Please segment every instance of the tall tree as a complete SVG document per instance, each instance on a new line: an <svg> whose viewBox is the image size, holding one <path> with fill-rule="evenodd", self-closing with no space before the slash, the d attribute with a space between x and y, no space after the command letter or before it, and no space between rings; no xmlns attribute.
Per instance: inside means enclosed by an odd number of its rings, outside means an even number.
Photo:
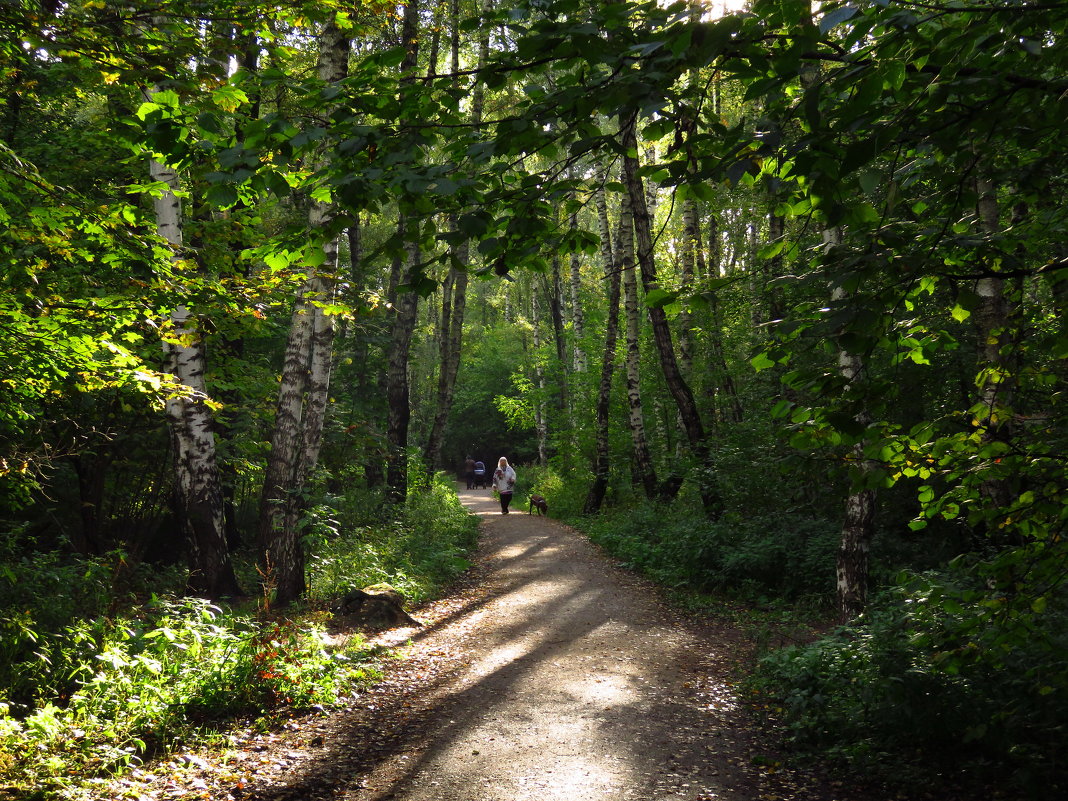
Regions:
<svg viewBox="0 0 1068 801"><path fill-rule="evenodd" d="M703 423L691 390L680 371L666 314L662 305L654 304L649 309L654 341L667 387L676 403L696 466L694 474L706 513L715 516L721 511L721 502L710 482L709 468L709 451ZM660 290L653 248L651 224L644 187L639 168L636 134L637 112L631 112L621 120L621 144L623 149L624 185L631 204L634 220L637 260L641 273L643 286L647 295Z"/></svg>
<svg viewBox="0 0 1068 801"><path fill-rule="evenodd" d="M265 580L274 589L276 603L286 604L301 596L305 590L304 555L298 524L302 492L318 458L328 400L333 332L331 316L325 308L332 298L338 251L337 235L330 226L334 211L329 200L313 200L308 211L308 224L313 240L322 243L314 259L306 267L305 277L294 302L280 384L271 444L260 502L259 529ZM317 71L324 98L347 75L350 44L347 34L332 17L320 31Z"/></svg>
<svg viewBox="0 0 1068 801"><path fill-rule="evenodd" d="M454 244L447 277L442 287L442 314L439 332L439 373L435 414L424 452L424 461L430 471L442 463L441 448L447 421L451 410L460 363L466 304L470 255L470 239L459 232L459 217L454 214L449 218L453 233L460 234L459 241ZM451 66L454 83L459 91L463 83L460 74L460 0L451 0ZM485 86L481 81L476 81L473 87L469 116L472 129L477 130L482 123ZM482 70L488 58L490 27L484 24L479 31L476 70ZM493 0L483 0L482 17L487 18L492 11Z"/></svg>
<svg viewBox="0 0 1068 801"><path fill-rule="evenodd" d="M199 322L186 304L178 303L171 309L168 333L164 340L168 372L174 377L175 385L168 394L165 407L170 426L175 465L175 506L181 528L185 535L190 571L189 582L191 591L212 598L240 594L227 547L223 495L216 455L215 424L207 401L205 341ZM185 251L180 180L177 170L160 157L151 160L150 175L162 189L155 195L154 208L158 233L169 245L173 262L178 270L191 256ZM146 94L149 104L161 99L163 90L158 84ZM156 17L155 23L165 24L165 20Z"/></svg>
<svg viewBox="0 0 1068 801"><path fill-rule="evenodd" d="M632 437L634 473L649 499L655 498L657 491L656 474L648 446L641 395L640 366L640 339L641 321L634 253L633 220L630 198L625 196L621 204L621 245L622 261L620 267L622 274L625 322L625 367L628 413L628 426Z"/></svg>
<svg viewBox="0 0 1068 801"><path fill-rule="evenodd" d="M408 373L411 343L417 319L419 297L415 285L421 266L418 219L406 211L401 211L397 226L397 241L404 243L404 257L395 259L390 284L390 300L394 315L388 354L386 385L388 407L387 440L387 492L392 503L403 503L407 495L407 465L409 441L409 427L411 415L409 377ZM418 0L405 2L401 39L406 54L400 66L403 77L402 89L413 86L414 72L418 63L420 6Z"/></svg>
<svg viewBox="0 0 1068 801"><path fill-rule="evenodd" d="M600 510L609 485L610 469L611 465L609 435L612 381L615 368L621 286L621 258L617 258L618 248L613 248L607 202L603 185L596 190L596 201L601 260L608 287L604 353L602 359L596 406L596 441L593 465L593 479L584 501L583 510L585 514L595 514ZM618 239L631 232L621 230Z"/></svg>

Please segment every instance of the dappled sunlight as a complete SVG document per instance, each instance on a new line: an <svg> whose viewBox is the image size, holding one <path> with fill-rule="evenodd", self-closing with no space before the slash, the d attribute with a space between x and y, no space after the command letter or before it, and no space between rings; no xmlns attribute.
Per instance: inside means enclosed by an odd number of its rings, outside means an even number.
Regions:
<svg viewBox="0 0 1068 801"><path fill-rule="evenodd" d="M545 770L528 777L523 775L516 780L517 790L526 791L515 795L517 799L528 798L575 799L578 794L587 795L594 792L600 795L614 790L618 792L625 786L626 776L603 762L579 756L561 757L555 756L551 766L547 765Z"/></svg>
<svg viewBox="0 0 1068 801"><path fill-rule="evenodd" d="M567 683L561 689L572 697L577 703L605 708L629 702L635 698L635 693L632 687L620 676L604 674L595 676L586 676Z"/></svg>

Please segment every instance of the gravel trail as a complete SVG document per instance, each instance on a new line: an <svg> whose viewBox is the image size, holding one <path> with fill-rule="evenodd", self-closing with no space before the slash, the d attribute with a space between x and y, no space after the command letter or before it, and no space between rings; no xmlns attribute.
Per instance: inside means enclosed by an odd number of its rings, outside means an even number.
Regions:
<svg viewBox="0 0 1068 801"><path fill-rule="evenodd" d="M101 797L159 801L528 801L860 801L868 796L815 774L794 774L781 769L777 758L760 743L759 726L738 702L731 679L749 659L751 644L727 623L697 623L663 605L653 585L619 567L581 536L558 521L516 508L503 516L487 490L468 491L458 487L462 504L482 518L482 539L474 565L451 594L413 612L425 626L390 630L376 639L384 645L400 646L405 657L384 662L385 679L340 710L295 717L276 732L234 732L225 747L178 756L150 771L134 771Z"/></svg>

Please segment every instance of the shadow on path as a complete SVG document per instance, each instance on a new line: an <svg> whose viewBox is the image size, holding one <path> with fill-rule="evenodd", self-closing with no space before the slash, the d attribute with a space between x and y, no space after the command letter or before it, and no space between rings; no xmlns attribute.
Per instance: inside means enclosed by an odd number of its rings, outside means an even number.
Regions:
<svg viewBox="0 0 1068 801"><path fill-rule="evenodd" d="M458 490L463 505L482 517L482 544L468 583L454 595L426 608L431 623L422 631L407 629L392 636L412 637L410 657L390 667L384 685L323 726L319 748L301 754L286 779L242 797L263 800L330 798L354 801L518 801L522 799L684 801L759 799L766 772L753 764L747 726L725 674L735 634L727 629L700 632L680 624L643 581L619 569L581 537L555 520L520 513L503 515L488 492Z"/></svg>

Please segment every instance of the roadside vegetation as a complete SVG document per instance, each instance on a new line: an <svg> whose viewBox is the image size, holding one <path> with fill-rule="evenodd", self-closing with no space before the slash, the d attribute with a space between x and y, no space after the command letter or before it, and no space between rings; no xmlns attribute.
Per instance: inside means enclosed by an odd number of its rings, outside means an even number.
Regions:
<svg viewBox="0 0 1068 801"><path fill-rule="evenodd" d="M98 558L80 558L51 551L27 557L27 542L13 535L4 540L0 557L0 750L0 781L5 797L93 799L94 780L143 761L212 738L239 724L265 730L295 713L335 705L380 675L377 664L389 654L371 646L359 633L330 636L330 605L348 589L387 581L416 603L431 597L468 566L465 556L476 542L476 522L460 507L450 483L420 476L406 506L386 519L367 495L322 497L306 542L310 554L309 591L306 602L284 609L273 609L267 584L267 595L216 602L182 595L183 572L134 563L117 550Z"/></svg>

